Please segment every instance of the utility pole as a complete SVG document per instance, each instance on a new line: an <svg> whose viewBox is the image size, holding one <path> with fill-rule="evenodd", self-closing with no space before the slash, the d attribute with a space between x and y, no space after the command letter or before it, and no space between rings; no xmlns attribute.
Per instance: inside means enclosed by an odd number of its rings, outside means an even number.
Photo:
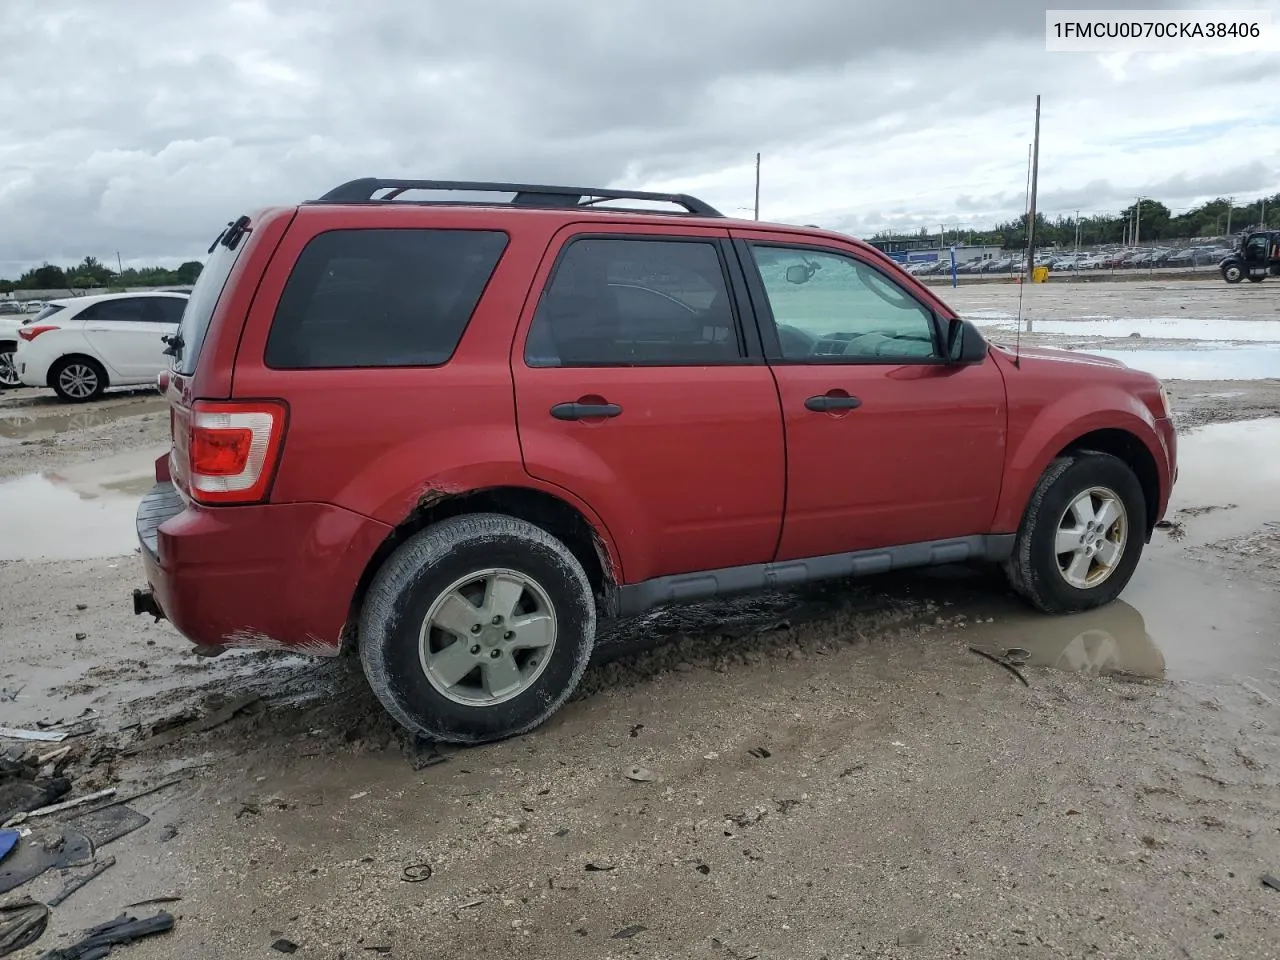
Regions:
<svg viewBox="0 0 1280 960"><path fill-rule="evenodd" d="M1040 95L1036 94L1035 129L1030 183L1027 234L1028 241L1026 271L1028 281L1032 277L1034 266L1036 208L1038 178L1038 163L1040 128Z"/></svg>
<svg viewBox="0 0 1280 960"><path fill-rule="evenodd" d="M119 251L116 252L117 257L118 271L118 277L122 277L123 272L122 263Z"/></svg>
<svg viewBox="0 0 1280 960"><path fill-rule="evenodd" d="M761 160L761 154L757 151L756 158L755 183L754 214L754 218L757 222L760 217L760 182Z"/></svg>
<svg viewBox="0 0 1280 960"><path fill-rule="evenodd" d="M1075 210L1075 217L1074 246L1073 258L1077 272L1078 270L1078 260L1080 237L1080 232L1079 210Z"/></svg>
<svg viewBox="0 0 1280 960"><path fill-rule="evenodd" d="M1234 197L1228 197L1228 202L1226 234L1228 238L1231 236L1231 222L1234 203Z"/></svg>
<svg viewBox="0 0 1280 960"><path fill-rule="evenodd" d="M1140 233L1140 208L1141 198L1140 196L1136 198L1135 208L1134 245L1138 245Z"/></svg>

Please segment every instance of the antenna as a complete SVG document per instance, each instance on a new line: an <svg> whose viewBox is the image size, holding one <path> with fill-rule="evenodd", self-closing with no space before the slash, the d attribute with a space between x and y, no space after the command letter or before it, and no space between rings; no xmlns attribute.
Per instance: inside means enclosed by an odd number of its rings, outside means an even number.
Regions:
<svg viewBox="0 0 1280 960"><path fill-rule="evenodd" d="M1027 210L1027 247L1025 276L1020 278L1014 363L1015 367L1020 367L1020 341L1022 325L1022 307L1025 284L1034 276L1035 227L1038 178L1038 164L1040 129L1040 95L1036 95L1036 101L1033 149L1029 158Z"/></svg>

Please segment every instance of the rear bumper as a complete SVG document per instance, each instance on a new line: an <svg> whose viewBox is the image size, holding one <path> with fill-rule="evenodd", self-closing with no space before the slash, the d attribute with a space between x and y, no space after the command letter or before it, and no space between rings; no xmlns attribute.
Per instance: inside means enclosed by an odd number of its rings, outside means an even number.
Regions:
<svg viewBox="0 0 1280 960"><path fill-rule="evenodd" d="M333 505L309 503L203 508L188 504L170 482L160 482L141 500L135 521L149 591L134 594L134 612L163 616L198 647L278 649L325 656L338 654L352 599L368 561L390 532L388 526Z"/></svg>

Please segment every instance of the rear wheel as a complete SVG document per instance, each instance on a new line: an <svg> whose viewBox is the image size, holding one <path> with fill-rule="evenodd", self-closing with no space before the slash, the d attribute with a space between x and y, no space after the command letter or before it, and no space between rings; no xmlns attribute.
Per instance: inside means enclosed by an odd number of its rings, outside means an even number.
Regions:
<svg viewBox="0 0 1280 960"><path fill-rule="evenodd" d="M479 514L445 520L405 541L376 574L364 602L358 631L362 665L374 693L391 715L408 730L440 741L477 743L508 738L539 726L561 707L578 685L594 646L596 619L592 588L580 563L564 544L539 527L505 515Z"/></svg>
<svg viewBox="0 0 1280 960"><path fill-rule="evenodd" d="M1012 588L1040 610L1054 615L1094 609L1115 599L1127 585L1140 558L1145 537L1146 505L1142 487L1132 470L1120 459L1104 453L1080 452L1059 457L1049 466L1035 488L1016 538L1013 555L1004 567Z"/></svg>
<svg viewBox="0 0 1280 960"><path fill-rule="evenodd" d="M9 342L0 343L0 389L14 388L22 385L17 375L17 371L15 362L16 344Z"/></svg>
<svg viewBox="0 0 1280 960"><path fill-rule="evenodd" d="M96 361L90 358L77 356L63 358L56 363L51 370L49 378L51 387L64 400L71 402L85 402L95 399L101 395L107 386L107 376L103 367Z"/></svg>

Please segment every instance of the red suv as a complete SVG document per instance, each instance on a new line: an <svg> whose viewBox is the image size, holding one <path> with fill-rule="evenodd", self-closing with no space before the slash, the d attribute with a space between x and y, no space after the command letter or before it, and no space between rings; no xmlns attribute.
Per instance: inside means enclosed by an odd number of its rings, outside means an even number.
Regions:
<svg viewBox="0 0 1280 960"><path fill-rule="evenodd" d="M405 728L442 740L480 743L530 730L553 714L576 687L591 654L598 622L667 604L915 566L979 559L1002 563L1014 588L1045 613L1075 612L1110 602L1125 586L1166 507L1177 468L1168 397L1155 377L1089 354L991 345L928 289L867 243L820 229L731 220L690 196L513 184L365 179L342 185L318 200L238 218L219 235L186 309L161 386L170 403L173 445L137 515L148 589L135 592L135 611L167 618L207 653L248 646L333 656L354 643L375 694Z"/></svg>

